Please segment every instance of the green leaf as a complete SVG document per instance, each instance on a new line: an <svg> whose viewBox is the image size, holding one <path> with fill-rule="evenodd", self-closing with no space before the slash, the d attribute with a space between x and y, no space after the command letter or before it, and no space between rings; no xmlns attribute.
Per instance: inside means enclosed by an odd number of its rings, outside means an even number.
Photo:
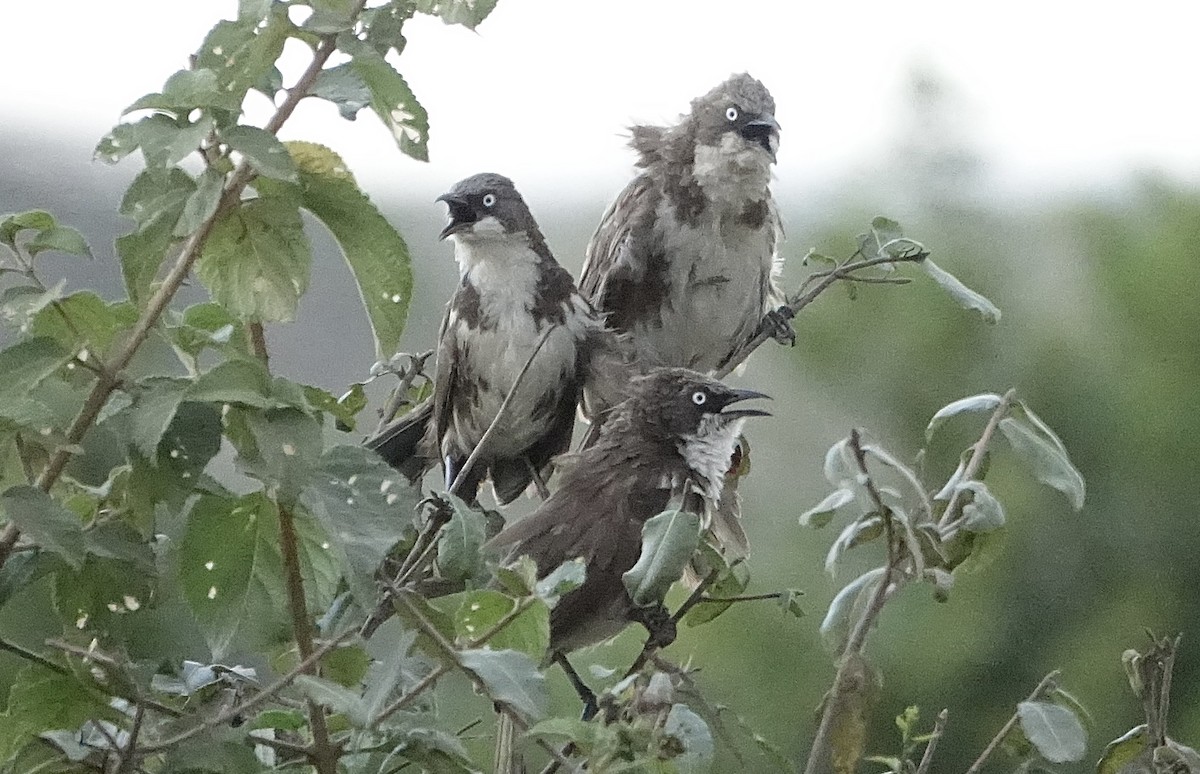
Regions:
<svg viewBox="0 0 1200 774"><path fill-rule="evenodd" d="M195 69L177 71L167 79L161 93L147 94L125 109L125 113L141 110L163 110L185 115L194 108L215 108L221 110L236 111L240 108L242 96L230 89L224 87L216 72L205 67L199 67Z"/></svg>
<svg viewBox="0 0 1200 774"><path fill-rule="evenodd" d="M223 216L213 228L196 265L197 275L213 295L214 300L243 318L259 321L289 321L293 319L298 301L307 288L312 257L299 212L294 203L271 197L262 197L247 203Z"/></svg>
<svg viewBox="0 0 1200 774"><path fill-rule="evenodd" d="M846 644L855 618L854 614L858 608L860 598L873 592L886 573L885 568L879 567L866 572L841 589L833 599L820 627L820 632L823 643L828 651L836 656L840 655Z"/></svg>
<svg viewBox="0 0 1200 774"><path fill-rule="evenodd" d="M583 584L586 578L586 564L582 559L576 558L564 562L535 584L534 593L548 605L553 606L562 596L579 587Z"/></svg>
<svg viewBox="0 0 1200 774"><path fill-rule="evenodd" d="M365 702L361 699L358 691L353 691L334 682L309 675L302 674L296 678L295 684L302 694L316 703L344 716L355 728L366 728L370 721Z"/></svg>
<svg viewBox="0 0 1200 774"><path fill-rule="evenodd" d="M385 360L397 349L405 324L412 295L413 282L409 250L401 236L360 191L339 157L327 148L316 144L293 142L286 144L300 171L303 206L315 215L329 230L337 241L354 276L373 330L377 357Z"/></svg>
<svg viewBox="0 0 1200 774"><path fill-rule="evenodd" d="M271 379L261 361L248 359L222 361L199 376L188 391L187 399L200 402L240 404L257 408L274 408L279 404L271 395Z"/></svg>
<svg viewBox="0 0 1200 774"><path fill-rule="evenodd" d="M73 349L86 348L95 353L101 355L106 352L118 333L136 322L137 311L126 302L121 302L110 304L91 291L80 291L54 302L41 310L31 319L31 330L36 335L54 339Z"/></svg>
<svg viewBox="0 0 1200 774"><path fill-rule="evenodd" d="M132 130L129 134L141 149L147 165L151 167L171 167L196 152L213 131L215 123L211 117L201 116L194 123L169 117L163 114L156 114L142 119L132 124Z"/></svg>
<svg viewBox="0 0 1200 774"><path fill-rule="evenodd" d="M31 210L25 212L7 215L0 222L0 243L4 243L10 247L15 247L17 234L24 230L32 229L40 232L56 228L57 221L51 213L41 210Z"/></svg>
<svg viewBox="0 0 1200 774"><path fill-rule="evenodd" d="M702 774L710 769L715 753L715 748L711 731L705 721L685 704L672 704L663 729L665 733L674 737L682 744L683 752L671 759L680 774Z"/></svg>
<svg viewBox="0 0 1200 774"><path fill-rule="evenodd" d="M310 90L311 95L332 102L344 119L353 120L357 117L357 113L371 104L371 92L351 64L347 63L322 70Z"/></svg>
<svg viewBox="0 0 1200 774"><path fill-rule="evenodd" d="M987 486L981 481L972 481L962 484L959 488L972 492L973 496L972 501L963 507L964 529L975 533L987 532L1002 528L1006 522L1006 518L1002 505L991 493Z"/></svg>
<svg viewBox="0 0 1200 774"><path fill-rule="evenodd" d="M420 161L428 161L427 145L429 130L427 113L417 100L403 77L374 49L362 45L354 52L351 64L371 93L371 106L392 134L402 152Z"/></svg>
<svg viewBox="0 0 1200 774"><path fill-rule="evenodd" d="M730 566L717 548L707 542L701 542L700 549L701 562L697 562L703 569L698 575L706 575L714 569L719 571L717 578L709 588L706 596L721 598L735 597L745 592L749 582L749 573L744 562L736 562ZM720 600L704 599L685 614L683 621L686 626L691 627L701 625L715 619L725 612L734 603Z"/></svg>
<svg viewBox="0 0 1200 774"><path fill-rule="evenodd" d="M187 380L175 379L151 379L140 385L129 412L131 422L132 440L136 449L147 459L156 459L159 444L173 420L190 384Z"/></svg>
<svg viewBox="0 0 1200 774"><path fill-rule="evenodd" d="M312 409L331 415L334 419L337 428L345 432L353 431L356 425L357 415L366 407L368 400L362 384L358 382L339 398L322 389L305 384L302 389L307 403Z"/></svg>
<svg viewBox="0 0 1200 774"><path fill-rule="evenodd" d="M475 576L482 568L482 547L486 537L486 522L482 513L471 508L459 498L452 495L446 495L452 505L452 516L440 533L437 550L437 563L441 575L452 580L464 580Z"/></svg>
<svg viewBox="0 0 1200 774"><path fill-rule="evenodd" d="M173 236L182 238L188 236L194 232L217 211L224 190L225 176L214 168L208 168L199 177L196 189L187 200L173 231Z"/></svg>
<svg viewBox="0 0 1200 774"><path fill-rule="evenodd" d="M214 71L219 89L240 105L249 89L258 87L269 79L275 63L282 52L290 25L286 17L286 8L281 4L269 4L247 13L239 12L238 21L220 20L209 32L195 57L195 67Z"/></svg>
<svg viewBox="0 0 1200 774"><path fill-rule="evenodd" d="M494 650L486 648L460 651L457 658L464 668L474 673L485 684L490 699L504 703L528 721L538 719L545 714L548 703L548 693L545 677L537 668L537 664L526 654L511 650Z"/></svg>
<svg viewBox="0 0 1200 774"><path fill-rule="evenodd" d="M231 148L241 154L254 170L264 176L290 182L299 182L297 169L286 147L273 134L253 126L239 125L223 131L221 137Z"/></svg>
<svg viewBox="0 0 1200 774"><path fill-rule="evenodd" d="M1145 723L1135 727L1111 742L1106 746L1096 766L1096 774L1153 774L1153 769L1148 765L1141 769L1127 769L1126 766L1133 763L1146 749L1146 738L1147 728Z"/></svg>
<svg viewBox="0 0 1200 774"><path fill-rule="evenodd" d="M148 167L136 177L122 200L120 213L136 220L138 225L134 232L116 239L116 248L121 261L123 279L131 299L142 306L150 295L150 290L171 245L175 240L175 228L197 187L189 175L177 168Z"/></svg>
<svg viewBox="0 0 1200 774"><path fill-rule="evenodd" d="M71 353L53 340L39 337L21 341L0 351L0 374L4 375L0 382L0 405L18 401L34 390L44 380L64 365L71 357Z"/></svg>
<svg viewBox="0 0 1200 774"><path fill-rule="evenodd" d="M82 234L73 227L57 225L40 232L25 245L27 251L34 256L44 251L51 251L91 258L92 254Z"/></svg>
<svg viewBox="0 0 1200 774"><path fill-rule="evenodd" d="M73 675L57 673L37 665L30 665L21 669L9 693L7 711L0 716L0 762L6 761L14 755L27 743L44 731L77 729L87 720L106 720L112 722L119 720L119 714L108 707L106 697L80 683Z"/></svg>
<svg viewBox="0 0 1200 774"><path fill-rule="evenodd" d="M487 640L487 646L493 649L502 650L508 649L522 652L539 662L543 659L550 644L549 608L540 600L536 600L520 614ZM468 642L476 641L517 608L518 601L497 591L485 589L466 593L455 614L454 623L459 639Z"/></svg>
<svg viewBox="0 0 1200 774"><path fill-rule="evenodd" d="M352 688L361 685L371 663L371 658L362 645L353 644L336 648L323 656L320 661L321 665L321 674L326 678L348 688Z"/></svg>
<svg viewBox="0 0 1200 774"><path fill-rule="evenodd" d="M1085 483L1083 477L1070 461L1061 444L1039 432L1035 426L1014 417L1006 417L1000 421L999 427L1016 453L1030 465L1039 481L1058 490L1067 496L1075 510L1082 509L1085 497Z"/></svg>
<svg viewBox="0 0 1200 774"><path fill-rule="evenodd" d="M671 585L679 579L699 544L700 516L681 509L662 512L651 518L643 525L641 553L635 566L621 576L634 605L641 606L663 601Z"/></svg>
<svg viewBox="0 0 1200 774"><path fill-rule="evenodd" d="M269 709L261 712L247 725L250 730L264 729L269 728L290 731L299 731L307 726L307 718L300 710Z"/></svg>
<svg viewBox="0 0 1200 774"><path fill-rule="evenodd" d="M82 566L85 550L83 531L78 516L65 509L44 492L33 487L21 485L10 488L0 495L0 503L9 521L18 527L40 547L61 557L67 564L76 569Z"/></svg>
<svg viewBox="0 0 1200 774"><path fill-rule="evenodd" d="M345 445L333 447L324 453L301 493L301 503L324 527L334 548L343 558L351 590L360 604L373 601L376 595L375 572L394 544L402 537L404 525L410 524L413 511L422 496L421 492L407 483L400 474L389 466L373 452L363 447Z"/></svg>
<svg viewBox="0 0 1200 774"><path fill-rule="evenodd" d="M238 462L243 471L263 482L281 505L290 506L298 499L302 488L308 483L321 453L322 441L320 424L311 416L301 411L289 409L244 410L243 417L246 427L254 441L254 455L250 456L245 448L239 448Z"/></svg>
<svg viewBox="0 0 1200 774"><path fill-rule="evenodd" d="M1023 701L1018 704L1017 712L1025 735L1045 759L1053 763L1077 762L1081 760L1086 752L1086 733L1078 717L1069 709L1049 702L1033 701Z"/></svg>
<svg viewBox="0 0 1200 774"><path fill-rule="evenodd" d="M972 309L979 312L986 322L992 324L998 323L1001 318L1001 311L986 297L969 288L951 274L940 268L927 258L920 263L922 267L931 278L957 302L965 308Z"/></svg>
<svg viewBox="0 0 1200 774"><path fill-rule="evenodd" d="M855 495L852 490L845 488L839 488L825 497L820 503L801 514L798 521L801 526L818 528L826 526L830 522L837 511L855 500Z"/></svg>
<svg viewBox="0 0 1200 774"><path fill-rule="evenodd" d="M926 442L931 441L936 430L940 427L950 418L959 414L970 412L991 412L1000 404L1002 397L993 393L984 393L957 400L939 409L931 419L926 429Z"/></svg>
<svg viewBox="0 0 1200 774"><path fill-rule="evenodd" d="M265 590L283 588L272 521L277 517L275 506L262 495L255 494L236 499L204 494L192 507L179 551L179 579L185 600L202 628L214 658L223 658L229 651L241 627L262 625L255 616L272 603Z"/></svg>
<svg viewBox="0 0 1200 774"><path fill-rule="evenodd" d="M441 17L445 24L460 24L472 30L485 19L496 6L497 0L415 0L415 7L420 12Z"/></svg>
<svg viewBox="0 0 1200 774"><path fill-rule="evenodd" d="M367 710L368 717L375 723L396 691L404 686L406 678L416 674L417 660L410 652L417 638L417 632L410 629L400 633L396 641L389 649L387 654L372 674L363 697Z"/></svg>

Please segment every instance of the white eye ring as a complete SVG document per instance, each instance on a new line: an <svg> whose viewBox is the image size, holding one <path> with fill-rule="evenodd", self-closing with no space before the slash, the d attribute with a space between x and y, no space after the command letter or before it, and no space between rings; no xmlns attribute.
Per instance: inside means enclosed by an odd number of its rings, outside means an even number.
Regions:
<svg viewBox="0 0 1200 774"><path fill-rule="evenodd" d="M496 196L492 193L488 193L483 196L482 202L484 206L490 208L495 204L496 200Z"/></svg>
<svg viewBox="0 0 1200 774"><path fill-rule="evenodd" d="M701 391L697 391L692 394L692 400L695 405L699 406L704 405L707 400L707 396L705 392Z"/></svg>
<svg viewBox="0 0 1200 774"><path fill-rule="evenodd" d="M725 115L728 121L732 122L737 120L739 113L737 107L730 106L726 111Z"/></svg>

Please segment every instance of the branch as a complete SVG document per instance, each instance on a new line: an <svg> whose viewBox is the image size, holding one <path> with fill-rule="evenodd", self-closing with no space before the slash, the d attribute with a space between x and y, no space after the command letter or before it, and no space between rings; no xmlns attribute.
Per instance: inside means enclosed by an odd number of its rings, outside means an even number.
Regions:
<svg viewBox="0 0 1200 774"><path fill-rule="evenodd" d="M834 720L854 662L861 656L868 633L880 614L885 603L906 578L901 566L905 554L898 547L890 510L885 506L868 470L859 432L853 429L850 436L851 446L860 470L865 478L865 486L883 519L887 534L888 557L883 576L876 587L862 616L856 623L839 658L839 664L829 693L826 698L820 723L803 774L816 774L826 756L832 733Z"/></svg>
<svg viewBox="0 0 1200 774"><path fill-rule="evenodd" d="M1002 397L1000 402L991 415L978 441L972 445L972 456L965 467L960 483L974 480L981 467L988 448L1001 420L1007 413L1015 396L1015 389L1009 389ZM960 486L953 494L937 525L943 540L947 540L960 525L964 489Z"/></svg>
<svg viewBox="0 0 1200 774"><path fill-rule="evenodd" d="M208 719L194 727L169 738L142 747L143 753L155 752L163 750L187 740L202 732L227 723L257 707L290 686L299 675L307 672L329 652L351 638L356 632L351 629L343 632L319 647L290 671L252 697Z"/></svg>
<svg viewBox="0 0 1200 774"><path fill-rule="evenodd" d="M46 645L113 668L121 668L120 664L112 657L95 650L84 649L59 640L47 640ZM71 675L70 670L34 652L8 641L0 640L0 649L5 650L53 671L61 675ZM184 713L174 708L138 694L130 694L111 692L112 695L135 704L141 705L173 718L183 718ZM106 688L111 686L96 686Z"/></svg>
<svg viewBox="0 0 1200 774"><path fill-rule="evenodd" d="M937 746L944 733L946 724L948 719L948 709L943 709L938 715L935 722L934 728L930 735L920 762L915 774L928 774L932 763L934 754Z"/></svg>
<svg viewBox="0 0 1200 774"><path fill-rule="evenodd" d="M63 442L47 463L35 484L47 494L62 474L73 453L73 449L93 425L119 382L119 374L127 367L183 284L192 267L200 256L214 225L240 202L241 195L253 176L250 165L244 160L234 171L227 182L215 210L187 239L178 258L148 302L124 344L103 367L77 415L65 435ZM292 114L298 104L307 94L329 58L337 48L335 35L323 36L314 52L313 59L264 128L268 132L275 134ZM11 520L0 533L0 567L7 561L20 535L20 529ZM356 0L352 12L355 17L363 10L366 0Z"/></svg>
<svg viewBox="0 0 1200 774"><path fill-rule="evenodd" d="M788 298L786 304L779 308L787 317L793 317L810 304L823 292L839 280L867 281L862 278L853 276L855 272L885 264L894 264L906 262L919 263L929 256L922 248L906 255L894 257L880 257L847 262L827 271L810 274L796 293ZM759 331L733 353L722 367L715 372L714 378L722 379L744 362L757 348L772 336L772 331L768 328ZM810 291L804 290L815 282Z"/></svg>
<svg viewBox="0 0 1200 774"><path fill-rule="evenodd" d="M119 760L117 768L117 774L128 774L133 770L136 747L144 716L145 709L141 704L137 704L132 726L126 746L120 752Z"/></svg>
<svg viewBox="0 0 1200 774"><path fill-rule="evenodd" d="M965 774L978 774L987 760L994 752L1019 721L1019 714L1015 712L996 735L988 744L978 758L968 769ZM1046 674L1025 701L1036 701L1056 682L1061 672L1056 670Z"/></svg>
<svg viewBox="0 0 1200 774"><path fill-rule="evenodd" d="M428 379L424 372L424 367L429 358L434 354L432 349L418 355L409 355L409 362L396 373L399 378L399 383L393 390L380 414L380 420L376 429L376 433L382 432L391 422L408 401L407 393L416 378L422 376Z"/></svg>
<svg viewBox="0 0 1200 774"><path fill-rule="evenodd" d="M720 568L713 568L697 585L676 611L672 614L670 621L672 625L677 625L688 612L704 599L704 593L716 580L720 573ZM624 676L629 677L642 669L648 661L652 659L662 645L657 637L651 633L638 656Z"/></svg>

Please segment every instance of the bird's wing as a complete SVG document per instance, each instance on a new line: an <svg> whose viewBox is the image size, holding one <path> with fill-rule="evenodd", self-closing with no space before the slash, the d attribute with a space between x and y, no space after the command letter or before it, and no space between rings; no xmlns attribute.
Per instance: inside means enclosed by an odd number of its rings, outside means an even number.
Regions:
<svg viewBox="0 0 1200 774"><path fill-rule="evenodd" d="M649 176L643 174L634 179L622 192L609 208L588 245L579 285L580 291L600 313L610 318L610 323L620 328L619 320L626 318L625 305L635 300L628 293L624 293L611 281L618 274L639 278L644 275L648 261L635 239L638 229L646 227L644 220L654 214L660 194ZM626 272L615 272L619 268L624 268Z"/></svg>
<svg viewBox="0 0 1200 774"><path fill-rule="evenodd" d="M380 431L364 440L363 445L379 454L387 463L398 470L412 482L418 480L430 466L429 449L422 447L433 412L433 399L426 399L407 413L395 419Z"/></svg>
<svg viewBox="0 0 1200 774"><path fill-rule="evenodd" d="M433 398L432 425L432 439L435 456L441 457L441 441L451 424L452 397L457 376L459 355L455 325L451 325L454 306L453 299L447 306L439 330Z"/></svg>
<svg viewBox="0 0 1200 774"><path fill-rule="evenodd" d="M773 311L786 302L787 298L786 291L781 287L782 273L784 260L780 252L780 248L785 236L781 216L773 197L768 196L767 200L768 208L768 216L766 226L769 230L768 245L768 253L770 257L770 266L764 281L764 312Z"/></svg>

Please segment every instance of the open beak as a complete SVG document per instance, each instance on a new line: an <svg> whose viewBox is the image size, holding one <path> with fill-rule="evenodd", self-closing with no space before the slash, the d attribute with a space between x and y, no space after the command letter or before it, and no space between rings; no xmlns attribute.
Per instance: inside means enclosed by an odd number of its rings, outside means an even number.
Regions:
<svg viewBox="0 0 1200 774"><path fill-rule="evenodd" d="M750 399L772 399L768 395L752 390L735 389L730 390L720 413L721 416L734 418L756 416L770 416L769 412L754 408L739 408L730 410L729 406Z"/></svg>
<svg viewBox="0 0 1200 774"><path fill-rule="evenodd" d="M465 199L453 194L448 193L440 196L435 200L445 202L449 209L449 221L439 234L439 241L452 235L468 229L478 220L473 207Z"/></svg>
<svg viewBox="0 0 1200 774"><path fill-rule="evenodd" d="M776 154L775 149L778 145L778 139L781 128L773 115L765 112L760 118L748 122L741 128L740 133L746 140L756 143L770 154L774 162Z"/></svg>

